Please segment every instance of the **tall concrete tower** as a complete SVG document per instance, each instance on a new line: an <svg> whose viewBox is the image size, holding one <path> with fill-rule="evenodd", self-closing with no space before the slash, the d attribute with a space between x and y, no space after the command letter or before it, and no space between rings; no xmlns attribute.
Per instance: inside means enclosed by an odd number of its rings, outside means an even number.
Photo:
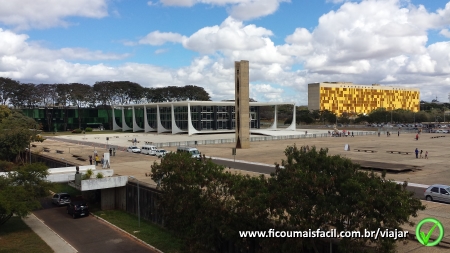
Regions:
<svg viewBox="0 0 450 253"><path fill-rule="evenodd" d="M250 148L250 143L249 108L249 61L242 60L235 62L235 119L236 127L235 125L236 133L236 148L247 149L245 148Z"/></svg>

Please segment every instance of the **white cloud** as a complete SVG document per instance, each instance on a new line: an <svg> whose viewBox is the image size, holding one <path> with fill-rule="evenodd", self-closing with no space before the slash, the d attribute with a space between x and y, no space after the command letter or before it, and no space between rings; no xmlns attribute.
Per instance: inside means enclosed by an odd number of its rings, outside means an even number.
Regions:
<svg viewBox="0 0 450 253"><path fill-rule="evenodd" d="M0 0L0 22L19 30L34 28L47 28L57 26L66 26L70 24L63 19L72 16L95 18L102 18L108 15L106 0L75 0L71 1L49 0Z"/></svg>
<svg viewBox="0 0 450 253"><path fill-rule="evenodd" d="M445 37L450 38L450 31L447 29L443 29L438 33L444 36Z"/></svg>
<svg viewBox="0 0 450 253"><path fill-rule="evenodd" d="M169 51L167 48L163 48L165 49L159 49L155 50L155 52L153 53L157 54L161 54L165 53Z"/></svg>
<svg viewBox="0 0 450 253"><path fill-rule="evenodd" d="M139 44L143 44L158 45L162 45L167 42L181 43L187 38L177 33L155 31L148 34L143 38L139 40Z"/></svg>
<svg viewBox="0 0 450 253"><path fill-rule="evenodd" d="M271 31L261 27L257 27L254 25L250 25L244 26L242 22L229 17L219 26L205 27L193 34L183 42L185 48L206 54L221 50L254 50L265 47L267 42L265 38L274 35Z"/></svg>
<svg viewBox="0 0 450 253"><path fill-rule="evenodd" d="M190 7L196 4L207 4L212 5L225 6L229 7L228 11L231 17L240 20L247 20L265 16L272 14L278 10L280 3L285 2L290 2L290 0L159 0L163 5L170 6L177 6Z"/></svg>
<svg viewBox="0 0 450 253"><path fill-rule="evenodd" d="M194 0L160 0L160 1L163 5L170 6L178 6L189 7L194 5L198 1Z"/></svg>
<svg viewBox="0 0 450 253"><path fill-rule="evenodd" d="M48 60L62 59L73 60L113 60L122 59L128 57L128 54L124 54L104 53L98 50L94 51L83 48L63 48L56 50L45 48L36 43L27 41L29 37L24 34L17 34L8 30L4 30L0 28L0 57L11 57L19 59L25 59L29 60L33 59Z"/></svg>

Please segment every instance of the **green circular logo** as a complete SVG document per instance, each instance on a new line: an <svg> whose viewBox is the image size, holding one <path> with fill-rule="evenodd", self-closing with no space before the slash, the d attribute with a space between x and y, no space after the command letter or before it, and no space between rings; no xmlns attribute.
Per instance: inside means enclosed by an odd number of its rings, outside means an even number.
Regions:
<svg viewBox="0 0 450 253"><path fill-rule="evenodd" d="M417 239L422 245L427 246L434 246L438 244L443 239L444 235L444 228L441 222L434 218L425 218L418 223L416 227L416 237ZM434 231L437 226L439 229L439 235L437 239L432 242L429 242L429 240ZM420 228L426 223L431 223L432 225L431 229L426 233L422 231L420 231Z"/></svg>

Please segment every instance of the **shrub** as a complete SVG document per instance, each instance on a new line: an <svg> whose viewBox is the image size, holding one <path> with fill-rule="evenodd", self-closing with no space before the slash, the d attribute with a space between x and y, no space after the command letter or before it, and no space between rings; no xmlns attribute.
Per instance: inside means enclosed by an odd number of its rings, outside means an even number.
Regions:
<svg viewBox="0 0 450 253"><path fill-rule="evenodd" d="M94 130L90 127L86 127L85 130L85 132L91 132Z"/></svg>
<svg viewBox="0 0 450 253"><path fill-rule="evenodd" d="M99 179L104 177L103 173L99 172L96 176L96 178L98 178Z"/></svg>
<svg viewBox="0 0 450 253"><path fill-rule="evenodd" d="M93 174L93 170L92 169L88 169L84 175L83 173L82 180L90 179L91 178Z"/></svg>
<svg viewBox="0 0 450 253"><path fill-rule="evenodd" d="M72 133L82 133L82 130L80 129L76 129L72 130Z"/></svg>

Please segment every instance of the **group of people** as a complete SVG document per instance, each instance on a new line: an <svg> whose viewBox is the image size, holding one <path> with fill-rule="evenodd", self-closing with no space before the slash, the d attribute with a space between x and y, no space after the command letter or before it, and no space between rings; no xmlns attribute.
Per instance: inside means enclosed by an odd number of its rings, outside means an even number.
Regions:
<svg viewBox="0 0 450 253"><path fill-rule="evenodd" d="M420 154L420 158L422 158L428 159L428 151L425 151L425 156L423 157L423 150L420 150L420 153L417 147L415 150L416 159L419 158L419 154Z"/></svg>
<svg viewBox="0 0 450 253"><path fill-rule="evenodd" d="M91 166L93 163L93 161L95 161L95 165L98 166L100 164L103 168L104 166L102 165L104 165L106 161L105 162L104 156L103 154L101 158L100 159L99 154L98 156L96 149L94 152L94 156L90 155L89 156L89 161Z"/></svg>

